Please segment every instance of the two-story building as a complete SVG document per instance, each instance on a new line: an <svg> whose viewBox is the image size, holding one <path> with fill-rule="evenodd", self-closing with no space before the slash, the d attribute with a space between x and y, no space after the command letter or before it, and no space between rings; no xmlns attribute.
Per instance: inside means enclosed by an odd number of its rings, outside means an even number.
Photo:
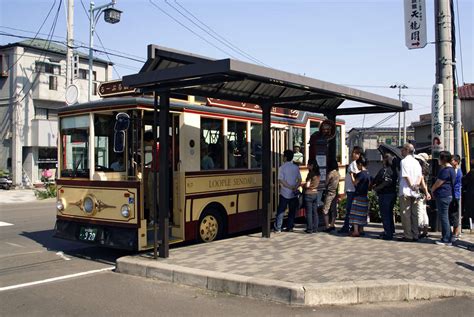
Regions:
<svg viewBox="0 0 474 317"><path fill-rule="evenodd" d="M48 168L54 171L57 161L57 108L65 106L66 82L66 46L40 39L34 39L0 46L0 170L7 170L13 175L13 181L16 186L29 185L40 182L42 170ZM77 75L73 83L79 88L79 102L85 102L88 98L88 55L76 52L78 56ZM93 68L93 95L91 99L98 99L97 87L100 82L111 80L112 72L112 63L99 59L94 59Z"/></svg>

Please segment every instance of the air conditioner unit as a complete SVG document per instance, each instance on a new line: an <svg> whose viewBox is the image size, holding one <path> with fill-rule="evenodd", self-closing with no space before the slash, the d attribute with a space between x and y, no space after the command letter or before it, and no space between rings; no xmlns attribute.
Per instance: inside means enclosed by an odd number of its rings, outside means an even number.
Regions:
<svg viewBox="0 0 474 317"><path fill-rule="evenodd" d="M4 70L6 71L1 71L0 73L0 77L4 78L8 77L8 71Z"/></svg>

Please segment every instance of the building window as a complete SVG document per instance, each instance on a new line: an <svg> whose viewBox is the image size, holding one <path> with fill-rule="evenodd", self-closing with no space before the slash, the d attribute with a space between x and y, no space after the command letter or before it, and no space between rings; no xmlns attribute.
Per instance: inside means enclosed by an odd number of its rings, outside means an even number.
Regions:
<svg viewBox="0 0 474 317"><path fill-rule="evenodd" d="M52 120L57 120L57 111L52 109L43 108L35 107L35 119Z"/></svg>
<svg viewBox="0 0 474 317"><path fill-rule="evenodd" d="M79 72L78 79L89 79L89 70L87 69L79 69ZM93 81L95 81L97 80L97 76L96 71L93 71Z"/></svg>
<svg viewBox="0 0 474 317"><path fill-rule="evenodd" d="M248 168L247 159L247 122L230 121L229 119L228 123L227 134L228 169L239 168Z"/></svg>
<svg viewBox="0 0 474 317"><path fill-rule="evenodd" d="M52 64L44 62L36 62L35 65L36 72L40 72L52 74L57 75L59 75L61 71L61 66L56 64Z"/></svg>
<svg viewBox="0 0 474 317"><path fill-rule="evenodd" d="M49 76L49 90L58 90L58 80L57 76Z"/></svg>
<svg viewBox="0 0 474 317"><path fill-rule="evenodd" d="M98 88L97 90L98 85L97 83L93 83L92 89L92 93L93 95L97 95L97 92Z"/></svg>
<svg viewBox="0 0 474 317"><path fill-rule="evenodd" d="M201 158L201 170L218 169L222 169L224 164L223 128L223 121L219 119L201 118L201 138L200 142Z"/></svg>
<svg viewBox="0 0 474 317"><path fill-rule="evenodd" d="M8 65L8 55L0 55L0 77L8 77L8 70L9 72Z"/></svg>

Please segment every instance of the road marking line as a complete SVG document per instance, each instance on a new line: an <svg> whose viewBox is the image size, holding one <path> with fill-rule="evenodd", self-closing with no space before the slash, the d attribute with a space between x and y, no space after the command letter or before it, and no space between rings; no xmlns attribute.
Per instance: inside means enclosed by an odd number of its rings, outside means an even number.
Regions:
<svg viewBox="0 0 474 317"><path fill-rule="evenodd" d="M0 221L0 227L5 226L12 226L13 224L5 222Z"/></svg>
<svg viewBox="0 0 474 317"><path fill-rule="evenodd" d="M71 260L71 258L65 256L63 252L61 251L57 252L56 255L57 255L63 259L67 261Z"/></svg>
<svg viewBox="0 0 474 317"><path fill-rule="evenodd" d="M67 275L51 278L38 281L20 284L4 287L0 287L0 292L15 289L42 284L58 281L72 278L82 276L108 271L115 269L115 266L100 269L83 272Z"/></svg>
<svg viewBox="0 0 474 317"><path fill-rule="evenodd" d="M16 256L23 255L39 253L47 252L45 251L31 251L31 252L15 253L5 255L1 255L0 258L4 258Z"/></svg>
<svg viewBox="0 0 474 317"><path fill-rule="evenodd" d="M24 246L17 244L9 242L4 242L7 244L11 246L19 247L22 248L26 248Z"/></svg>

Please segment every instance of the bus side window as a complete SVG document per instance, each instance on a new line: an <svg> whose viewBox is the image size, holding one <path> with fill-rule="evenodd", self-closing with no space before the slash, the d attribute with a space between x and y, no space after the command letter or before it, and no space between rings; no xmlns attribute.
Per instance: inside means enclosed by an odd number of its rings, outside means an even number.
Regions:
<svg viewBox="0 0 474 317"><path fill-rule="evenodd" d="M218 169L222 169L224 165L223 120L217 119L207 118L201 117L201 139L200 143L201 159L201 170Z"/></svg>

